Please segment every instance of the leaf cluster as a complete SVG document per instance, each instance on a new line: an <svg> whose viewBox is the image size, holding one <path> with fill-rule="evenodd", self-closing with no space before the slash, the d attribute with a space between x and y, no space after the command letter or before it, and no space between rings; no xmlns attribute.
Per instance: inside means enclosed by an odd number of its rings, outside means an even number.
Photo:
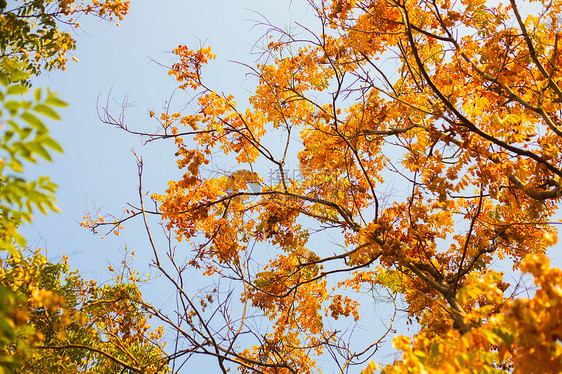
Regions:
<svg viewBox="0 0 562 374"><path fill-rule="evenodd" d="M3 361L2 368L8 372L21 373L37 373L54 372L77 373L81 372L102 373L142 372L147 373L166 372L166 362L160 349L162 332L153 332L147 323L146 312L138 301L141 296L136 284L119 282L112 285L98 285L93 281L84 281L76 271L71 271L65 259L59 263L53 263L37 252L24 256L17 254L4 261L0 274L3 313L7 317L4 323L9 326L3 331L0 355Z"/></svg>
<svg viewBox="0 0 562 374"><path fill-rule="evenodd" d="M55 109L68 105L61 100L54 93L37 88L32 97L26 100L21 96L28 92L29 88L24 84L25 75L20 75L17 81L10 83L5 79L0 81L2 85L0 92L0 137L0 212L2 219L0 225L0 240L4 249L13 248L14 243L22 246L25 242L15 229L23 222L31 222L32 214L36 209L45 214L48 210L57 211L54 201L55 184L46 176L39 177L35 180L29 180L24 177L24 164L37 163L40 158L52 162L52 152L62 152L62 148L49 134L48 129L44 122L45 118L55 120L61 119Z"/></svg>
<svg viewBox="0 0 562 374"><path fill-rule="evenodd" d="M0 2L0 73L9 74L13 65L23 64L23 69L35 75L39 74L42 70L64 69L68 59L65 55L76 48L75 40L70 32L64 31L64 26L73 27L80 27L76 20L81 14L93 14L99 17L111 20L115 18L121 20L128 11L129 1L113 0L94 1L72 0L17 0L6 3L6 1Z"/></svg>

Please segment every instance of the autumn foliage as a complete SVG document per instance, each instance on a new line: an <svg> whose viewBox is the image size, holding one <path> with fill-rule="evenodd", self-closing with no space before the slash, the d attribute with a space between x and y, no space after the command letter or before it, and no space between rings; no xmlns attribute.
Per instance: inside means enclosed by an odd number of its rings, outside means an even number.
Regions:
<svg viewBox="0 0 562 374"><path fill-rule="evenodd" d="M247 105L237 103L234 97L206 84L204 67L215 58L209 47L193 50L183 45L174 50L179 60L170 71L182 88L196 97L198 108L188 113L167 112L158 117L162 130L145 136L150 140L174 138L178 165L185 173L181 179L169 182L166 192L154 195L163 222L179 242L174 249L161 249L151 241L157 266L176 287L187 312L177 323L160 316L187 346L180 354L199 353L215 356L223 372L231 361L243 372L278 373L345 372L355 365L368 372L376 370L376 351L392 329L353 341L344 327L364 317L359 296L372 289L386 289L404 302L406 314L420 326L412 338L397 336L392 341L403 357L381 368L382 372L558 372L562 369L560 337L560 270L550 268L545 251L557 242L556 217L562 189L562 153L560 20L560 2L488 3L482 0L376 1L335 0L310 3L317 15L316 24L295 33L272 31L261 62L249 68L258 84ZM213 317L204 314L210 303L197 304L184 287L185 263L209 276L216 285L229 280L231 297L215 304ZM521 299L520 289L505 272L531 272L537 289ZM263 332L253 328L259 315L265 316ZM147 216L140 193L141 205L131 215ZM224 324L215 325L219 314Z"/></svg>
<svg viewBox="0 0 562 374"><path fill-rule="evenodd" d="M426 0L309 1L317 18L291 32L269 27L260 63L247 66L257 85L246 102L207 84L204 67L215 59L210 47L176 47L177 61L169 71L190 101L185 112L149 113L160 129L152 134L134 131L107 107L102 113L103 120L149 141L172 139L182 178L170 181L166 190L148 197L143 181L143 160L138 156L138 203L131 203L121 218L87 217L84 226L118 232L131 217L142 219L155 268L176 294L176 309L157 308L141 297L133 270L131 282L100 288L69 275L56 282L74 282L75 301L59 305L58 323L76 327L76 341L54 333L48 347L39 333L30 338L39 350L82 349L81 334L88 334L86 354L96 356L99 370L142 372L180 371L194 354L213 357L223 374L236 367L242 373L384 372L441 373L472 372L495 373L562 372L562 272L551 265L546 250L557 243L557 215L562 194L562 142L561 1L509 2ZM56 11L69 16L73 11L120 17L127 11L128 2L92 2L90 8L59 0ZM37 326L51 306L36 307L49 290L37 291L38 275L11 293L27 300L24 314L36 310ZM394 311L383 324L374 325L370 305L379 301L367 295L385 294ZM42 63L64 66L55 51L45 57L21 50L21 57L31 71ZM39 256L25 261L13 255L0 281L24 265L46 266ZM377 352L389 338L399 353L395 361L380 362ZM45 361L79 370L89 365L88 358L73 351L75 361ZM149 216L158 216L164 225L165 244L156 239ZM415 332L395 331L399 314L415 325ZM147 315L163 324L168 335L146 326ZM516 280L533 277L535 288ZM28 318L6 309L9 318ZM159 339L165 336L173 342L164 348ZM191 280L203 276L208 288ZM43 364L32 355L28 363Z"/></svg>

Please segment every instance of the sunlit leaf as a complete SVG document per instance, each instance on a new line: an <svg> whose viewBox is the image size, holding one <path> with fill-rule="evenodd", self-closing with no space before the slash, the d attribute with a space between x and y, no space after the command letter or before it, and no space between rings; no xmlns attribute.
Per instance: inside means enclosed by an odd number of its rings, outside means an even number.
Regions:
<svg viewBox="0 0 562 374"><path fill-rule="evenodd" d="M50 107L46 105L42 104L36 104L33 109L38 113L46 116L54 120L60 120L60 116Z"/></svg>

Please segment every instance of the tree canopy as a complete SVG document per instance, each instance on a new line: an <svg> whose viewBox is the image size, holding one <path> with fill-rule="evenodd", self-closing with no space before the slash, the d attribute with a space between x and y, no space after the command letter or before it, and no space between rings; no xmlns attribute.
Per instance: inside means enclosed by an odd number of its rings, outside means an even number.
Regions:
<svg viewBox="0 0 562 374"><path fill-rule="evenodd" d="M269 40L259 64L247 67L258 83L247 104L240 104L221 87L208 86L204 68L214 57L210 47L174 49L179 61L170 70L182 90L189 92L198 106L193 111L152 113L162 130L144 134L146 140L174 139L178 166L184 177L169 182L166 192L152 195L158 209L146 210L141 182L139 202L125 219L159 213L174 244L164 249L155 244L147 224L156 267L169 279L181 301L174 320L162 311L153 311L187 347L174 354L190 355L195 352L215 356L223 373L231 362L243 372L275 373L346 372L356 365L368 372L376 370L376 351L393 330L392 319L378 337L359 338L337 320L360 321L364 314L362 294L372 289L387 290L420 330L411 337L395 336L392 341L403 357L381 368L382 372L560 372L562 365L559 325L560 270L550 268L545 251L557 241L556 217L561 195L561 104L560 1L535 1L526 15L527 3L476 0L384 1L337 0L310 2L318 23L290 32L274 28L265 38ZM208 290L198 303L185 282L192 271L204 273L219 289ZM505 272L529 272L535 277L536 293L527 299L519 297L521 285L508 283ZM124 221L100 222L90 219L88 226L119 225ZM130 131L126 124L108 116L105 121Z"/></svg>
<svg viewBox="0 0 562 374"><path fill-rule="evenodd" d="M560 1L506 2L427 0L309 0L316 19L287 31L269 25L260 61L246 67L257 83L247 103L208 83L204 69L215 57L210 47L178 46L169 73L189 100L182 111L149 112L159 129L151 133L133 129L123 116L102 109L102 120L148 141L172 141L182 178L169 181L167 190L149 196L143 181L143 159L138 152L138 195L120 217L85 216L83 226L117 232L132 219L141 219L156 270L176 296L175 308L159 308L139 293L140 276L126 264L113 283L101 286L84 280L62 263L53 265L40 255L21 256L15 234L4 229L2 239L15 245L0 274L0 296L7 300L0 310L9 326L0 324L1 366L26 371L181 372L195 355L212 356L223 374L235 369L243 373L402 372L556 373L562 371L562 272L551 264L546 250L556 244L559 207L562 190L562 94ZM30 162L59 149L40 127L38 114L57 118L51 106L64 105L55 95L38 93L34 100L9 105L22 111L10 111L16 144L4 137L10 160L22 157ZM117 2L42 2L58 6L59 15L70 16L73 11L106 15L121 18L129 4ZM38 40L5 51L34 75L40 62L56 68L65 54L29 54L46 34L39 33ZM28 190L20 189L5 221L17 228L16 214L27 217L35 207L52 207L52 185L40 186L46 192L36 201ZM369 308L382 293L394 311L385 322L375 325ZM389 339L401 355L395 361L381 363L377 353ZM27 91L25 78L8 74L6 94ZM526 273L534 278L534 288L512 280L511 275ZM416 332L398 331L397 315L405 315ZM160 217L164 238L159 240L148 216ZM146 324L150 316L164 326L155 330Z"/></svg>

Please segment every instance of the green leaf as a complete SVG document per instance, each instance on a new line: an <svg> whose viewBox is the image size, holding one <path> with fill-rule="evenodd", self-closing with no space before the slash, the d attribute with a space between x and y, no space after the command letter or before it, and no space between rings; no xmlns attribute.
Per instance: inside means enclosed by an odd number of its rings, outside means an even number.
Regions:
<svg viewBox="0 0 562 374"><path fill-rule="evenodd" d="M60 209L51 201L50 200L45 202L45 203L48 207L48 208L54 212L60 213ZM54 192L55 191L51 192L54 193Z"/></svg>
<svg viewBox="0 0 562 374"><path fill-rule="evenodd" d="M46 160L50 162L52 161L52 158L49 153L40 143L36 142L29 142L28 147L32 152L37 154Z"/></svg>
<svg viewBox="0 0 562 374"><path fill-rule="evenodd" d="M58 142L49 137L44 137L46 138L42 138L40 141L43 145L48 147L52 149L57 152L62 153L63 151L63 149Z"/></svg>
<svg viewBox="0 0 562 374"><path fill-rule="evenodd" d="M37 202L36 205L41 212L41 213L46 215L47 214L47 210L45 208L43 203L41 202Z"/></svg>
<svg viewBox="0 0 562 374"><path fill-rule="evenodd" d="M19 129L16 131L19 133L21 141L27 138L32 132L33 131L31 128L27 127Z"/></svg>
<svg viewBox="0 0 562 374"><path fill-rule="evenodd" d="M29 148L29 143L15 142L13 145L14 149L20 154L22 158L32 163L36 163L36 161L32 153Z"/></svg>
<svg viewBox="0 0 562 374"><path fill-rule="evenodd" d="M8 101L4 103L4 107L13 113L17 112L20 106L20 103L17 101Z"/></svg>
<svg viewBox="0 0 562 374"><path fill-rule="evenodd" d="M18 159L13 159L10 164L9 167L14 171L18 173L22 173L23 171L23 167L21 163Z"/></svg>
<svg viewBox="0 0 562 374"><path fill-rule="evenodd" d="M13 137L14 133L13 131L6 131L4 134L3 138L3 142L6 143L8 143L12 137Z"/></svg>
<svg viewBox="0 0 562 374"><path fill-rule="evenodd" d="M17 173L23 173L23 167L20 161L16 158L14 158L8 165L10 169L11 169Z"/></svg>
<svg viewBox="0 0 562 374"><path fill-rule="evenodd" d="M18 123L17 123L11 119L10 118L7 122L11 128L15 130L15 131L19 131L20 127Z"/></svg>
<svg viewBox="0 0 562 374"><path fill-rule="evenodd" d="M46 126L44 124L39 118L32 114L28 112L24 112L21 116L22 119L26 122L32 126L40 133L46 133L48 130Z"/></svg>
<svg viewBox="0 0 562 374"><path fill-rule="evenodd" d="M7 86L9 83L8 79L6 74L4 74L0 73L0 84L4 86Z"/></svg>
<svg viewBox="0 0 562 374"><path fill-rule="evenodd" d="M42 93L40 88L36 89L34 93L34 97L36 101L40 101L41 99L41 93Z"/></svg>
<svg viewBox="0 0 562 374"><path fill-rule="evenodd" d="M35 111L48 117L55 120L59 120L61 119L59 115L50 107L46 105L42 104L39 104L34 107Z"/></svg>
<svg viewBox="0 0 562 374"><path fill-rule="evenodd" d="M32 74L26 71L18 71L14 73L10 75L10 77L13 82L16 82L28 79L31 75Z"/></svg>
<svg viewBox="0 0 562 374"><path fill-rule="evenodd" d="M69 105L64 101L60 99L53 95L49 95L46 100L46 104L48 104L52 106L61 107L65 107Z"/></svg>
<svg viewBox="0 0 562 374"><path fill-rule="evenodd" d="M7 94L12 95L21 95L27 93L29 89L25 86L20 84L16 85L10 86L7 88Z"/></svg>

